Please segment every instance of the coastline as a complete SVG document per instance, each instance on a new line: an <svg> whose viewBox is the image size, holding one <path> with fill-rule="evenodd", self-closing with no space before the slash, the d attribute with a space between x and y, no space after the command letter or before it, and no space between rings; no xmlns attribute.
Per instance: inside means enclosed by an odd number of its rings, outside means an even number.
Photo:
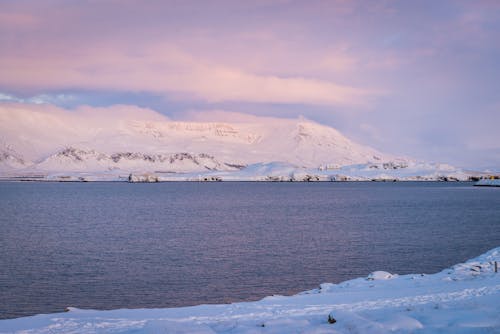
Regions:
<svg viewBox="0 0 500 334"><path fill-rule="evenodd" d="M359 332L382 333L393 331L404 333L417 331L453 333L458 332L476 333L493 332L500 327L500 302L500 273L494 271L500 264L500 246L477 257L430 275L422 274L398 275L380 271L374 272L364 278L358 278L337 284L324 283L318 288L291 296L271 296L255 302L159 309L126 309L103 311L78 309L69 307L66 313L46 314L14 319L0 320L0 333L159 333L289 333L293 331L304 333L346 333Z"/></svg>

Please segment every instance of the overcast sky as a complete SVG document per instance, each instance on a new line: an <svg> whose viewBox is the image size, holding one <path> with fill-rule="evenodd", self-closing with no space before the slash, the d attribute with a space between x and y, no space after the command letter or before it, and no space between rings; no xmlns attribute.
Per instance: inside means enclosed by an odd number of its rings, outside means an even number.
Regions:
<svg viewBox="0 0 500 334"><path fill-rule="evenodd" d="M385 152L468 167L500 167L500 1L434 1L351 1L343 0L321 1L256 0L248 1L168 1L96 0L78 1L56 0L9 0L0 2L0 101L15 98L43 101L68 108L84 104L94 106L128 104L151 108L172 118L187 119L194 114L222 110L280 117L303 117L335 127L349 137Z"/></svg>

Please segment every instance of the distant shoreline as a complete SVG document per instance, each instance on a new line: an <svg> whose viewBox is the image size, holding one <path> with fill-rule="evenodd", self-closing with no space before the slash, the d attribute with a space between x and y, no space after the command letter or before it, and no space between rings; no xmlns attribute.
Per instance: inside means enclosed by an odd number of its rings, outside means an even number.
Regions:
<svg viewBox="0 0 500 334"><path fill-rule="evenodd" d="M191 180L187 179L183 180L170 180L148 181L111 180L73 180L40 178L18 177L11 178L9 177L0 177L0 182L12 182L41 183L165 183L174 182L197 183L212 183L216 182L233 183L239 182L248 183L326 183L393 183L397 182L410 183L423 183L427 182L432 183L473 183L478 182L475 180L395 180L320 180L310 181L304 180L281 180L277 181L273 180L238 180L234 179L226 180ZM479 186L489 186L480 184Z"/></svg>

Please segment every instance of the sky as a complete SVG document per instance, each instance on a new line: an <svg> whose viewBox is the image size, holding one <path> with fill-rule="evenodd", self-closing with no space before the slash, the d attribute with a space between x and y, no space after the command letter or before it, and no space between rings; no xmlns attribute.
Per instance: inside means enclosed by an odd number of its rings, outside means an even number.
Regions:
<svg viewBox="0 0 500 334"><path fill-rule="evenodd" d="M500 168L500 1L490 0L351 1L345 0L315 1L272 0L234 1L45 0L2 0L0 4L0 103L13 100L28 103L47 103L70 109L83 105L104 106L123 104L153 109L171 118L184 120L215 117L222 111L287 118L302 117L334 127L350 138L388 153L471 168Z"/></svg>

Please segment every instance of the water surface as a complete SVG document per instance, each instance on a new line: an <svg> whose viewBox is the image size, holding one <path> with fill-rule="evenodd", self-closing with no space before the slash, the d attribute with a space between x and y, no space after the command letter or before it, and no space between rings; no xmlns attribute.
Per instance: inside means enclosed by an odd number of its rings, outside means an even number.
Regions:
<svg viewBox="0 0 500 334"><path fill-rule="evenodd" d="M97 309L168 307L253 300L274 294L291 294L316 287L322 282L337 282L365 275L376 269L398 273L431 273L480 254L500 245L500 189L472 187L472 183L418 183L408 182L386 183L255 183L248 182L206 183L177 182L153 184L101 183L54 183L0 182L0 319L42 313L59 312L68 306Z"/></svg>

